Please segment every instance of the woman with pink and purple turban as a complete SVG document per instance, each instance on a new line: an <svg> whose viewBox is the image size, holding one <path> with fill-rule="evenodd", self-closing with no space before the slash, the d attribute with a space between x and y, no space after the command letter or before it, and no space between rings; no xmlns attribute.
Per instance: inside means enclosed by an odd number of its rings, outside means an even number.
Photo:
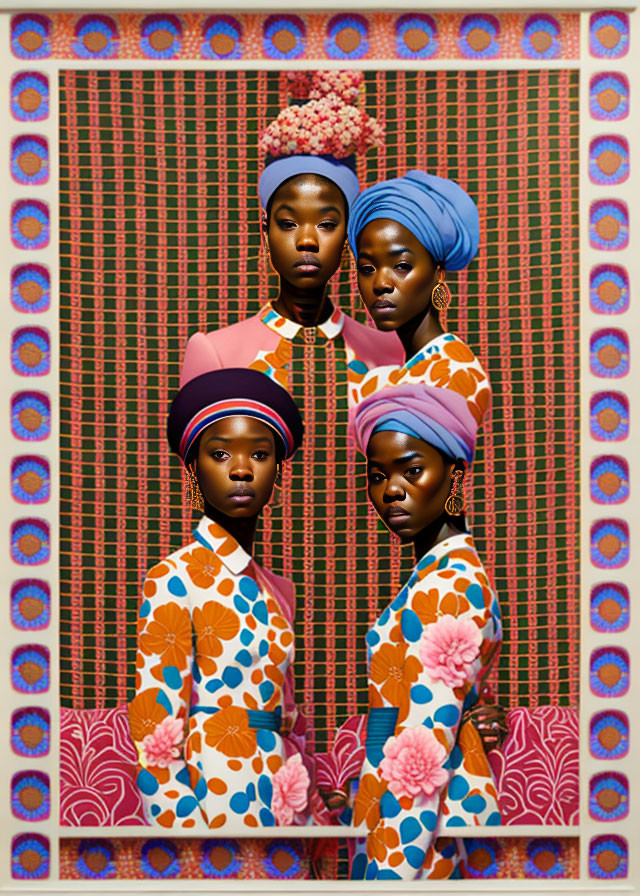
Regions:
<svg viewBox="0 0 640 896"><path fill-rule="evenodd" d="M498 651L501 635L499 605L464 519L463 478L474 451L478 423L462 395L418 382L383 388L364 399L351 414L351 430L359 450L366 454L369 498L385 524L403 543L412 542L417 563L405 586L368 631L369 706L365 757L354 806L354 823L368 828L366 843L353 860L352 877L370 879L454 878L464 872L464 841L454 837L459 826L500 824L497 794L479 733L462 715L478 701L480 684Z"/></svg>

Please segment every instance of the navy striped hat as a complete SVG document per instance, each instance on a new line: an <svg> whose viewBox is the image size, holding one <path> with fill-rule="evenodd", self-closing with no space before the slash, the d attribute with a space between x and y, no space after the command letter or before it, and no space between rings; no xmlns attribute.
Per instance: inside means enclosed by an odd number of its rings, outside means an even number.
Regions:
<svg viewBox="0 0 640 896"><path fill-rule="evenodd" d="M283 445L285 458L290 458L301 444L303 435L303 425L299 410L290 394L279 384L262 372L244 368L224 368L205 373L187 382L179 391L172 402L168 417L167 432L170 447L186 464L190 452L200 434L212 423L229 416L247 416L259 420L271 428Z"/></svg>

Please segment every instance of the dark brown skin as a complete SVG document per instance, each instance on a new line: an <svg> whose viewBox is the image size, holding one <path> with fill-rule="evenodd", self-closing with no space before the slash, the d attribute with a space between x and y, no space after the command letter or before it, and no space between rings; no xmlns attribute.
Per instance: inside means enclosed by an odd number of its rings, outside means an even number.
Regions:
<svg viewBox="0 0 640 896"><path fill-rule="evenodd" d="M396 331L404 347L407 361L434 338L443 333L437 310L432 306L431 296L441 270L428 251L411 231L401 224L389 219L376 219L365 225L358 238L357 255L358 287L364 302L377 328L384 331Z"/></svg>
<svg viewBox="0 0 640 896"><path fill-rule="evenodd" d="M273 306L283 316L305 327L317 326L331 315L332 307L326 296L326 284L339 267L345 242L347 215L344 195L332 181L318 175L300 175L284 182L275 193L271 203L269 220L262 223L270 252L271 264L280 277L280 292Z"/></svg>
<svg viewBox="0 0 640 896"><path fill-rule="evenodd" d="M464 530L455 527L445 513L444 506L450 491L452 476L455 464L446 462L438 450L420 439L395 431L379 431L372 436L367 447L369 497L376 511L387 527L405 543L413 542L416 560L420 559L432 546Z"/></svg>
<svg viewBox="0 0 640 896"><path fill-rule="evenodd" d="M251 554L258 516L271 497L277 474L277 463L274 433L267 425L253 418L242 416L232 416L217 421L206 428L200 438L197 455L192 464L204 499L206 515L224 527L247 552Z"/></svg>

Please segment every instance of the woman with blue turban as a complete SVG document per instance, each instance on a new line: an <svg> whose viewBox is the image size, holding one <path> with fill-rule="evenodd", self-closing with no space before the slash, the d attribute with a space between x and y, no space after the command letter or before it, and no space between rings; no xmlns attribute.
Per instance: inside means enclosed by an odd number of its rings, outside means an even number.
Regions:
<svg viewBox="0 0 640 896"><path fill-rule="evenodd" d="M455 182L414 169L404 176L379 183L363 191L353 204L348 224L348 237L357 260L358 286L364 302L378 329L396 333L403 344L406 360L401 367L383 367L367 373L352 395L354 401L390 383L419 382L451 388L465 397L477 422L481 421L489 405L490 389L488 377L471 349L455 335L444 331L438 313L447 307L451 297L445 282L445 271L465 269L476 255L479 243L479 221L477 207L469 195Z"/></svg>
<svg viewBox="0 0 640 896"><path fill-rule="evenodd" d="M463 397L452 390L419 383L407 383L378 390L365 398L351 415L351 431L359 450L366 454L369 498L384 524L405 543L413 543L417 563L408 581L367 633L369 700L365 757L354 805L353 823L367 828L366 848L359 847L352 866L353 879L441 879L464 875L464 841L454 839L456 827L500 824L496 789L478 730L462 715L477 704L481 683L497 653L502 633L498 602L465 523L462 484L465 469L472 461L478 424Z"/></svg>

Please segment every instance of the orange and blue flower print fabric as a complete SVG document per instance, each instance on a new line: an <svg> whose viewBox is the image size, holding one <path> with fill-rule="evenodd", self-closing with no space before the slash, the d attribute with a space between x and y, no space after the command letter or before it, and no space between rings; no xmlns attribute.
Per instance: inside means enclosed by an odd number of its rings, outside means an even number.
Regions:
<svg viewBox="0 0 640 896"><path fill-rule="evenodd" d="M420 560L406 585L369 631L367 638L369 665L369 711L366 753L354 806L354 823L368 828L367 840L354 859L352 877L371 879L408 879L452 877L463 854L463 846L450 839L458 826L500 824L496 787L478 734L470 722L460 725L463 712L477 701L479 686L496 654L501 640L500 608L469 534L459 534L436 545Z"/></svg>
<svg viewBox="0 0 640 896"><path fill-rule="evenodd" d="M375 367L363 372L362 377L350 376L350 400L353 405L357 405L365 398L375 392L388 386L422 383L439 388L448 388L464 397L468 407L478 426L482 423L490 404L491 390L488 375L471 349L455 334L443 333L433 339L410 359L400 366L394 365Z"/></svg>
<svg viewBox="0 0 640 896"><path fill-rule="evenodd" d="M148 822L168 828L194 828L205 823L210 829L231 825L253 828L277 824L272 807L274 778L285 763L292 747L286 748L282 734L292 726L296 715L290 669L294 651L293 620L293 589L289 582L260 568L223 528L204 516L195 532L195 541L165 559L146 574L140 611L136 673L136 695L129 707L130 728L139 756L140 767L137 780ZM295 821L302 824L307 818L300 812Z"/></svg>

